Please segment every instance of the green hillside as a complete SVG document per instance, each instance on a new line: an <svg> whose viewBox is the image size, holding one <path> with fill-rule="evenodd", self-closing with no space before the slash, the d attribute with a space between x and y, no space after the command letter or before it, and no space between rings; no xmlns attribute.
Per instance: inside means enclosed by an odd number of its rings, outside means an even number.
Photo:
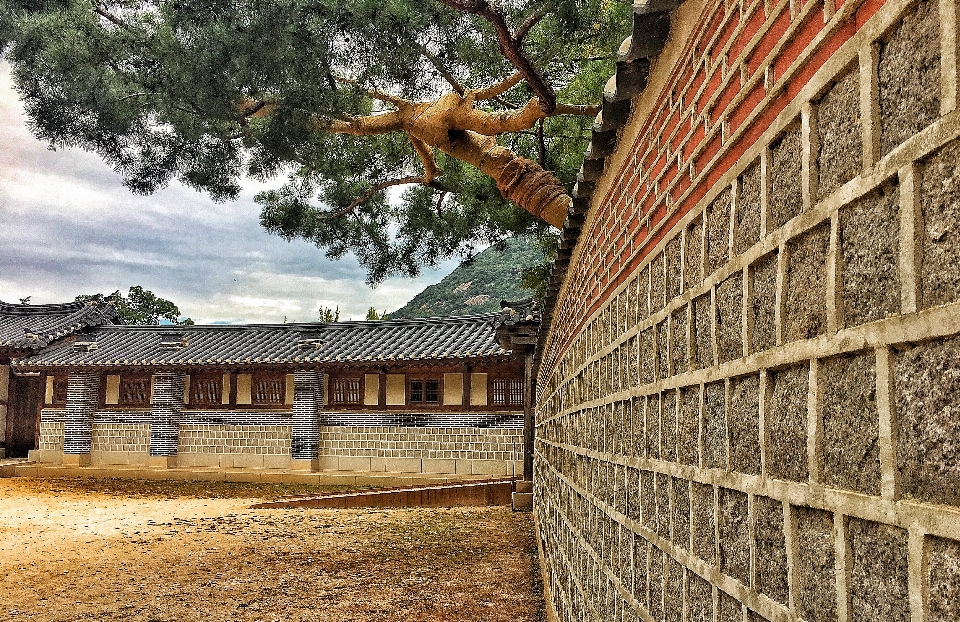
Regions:
<svg viewBox="0 0 960 622"><path fill-rule="evenodd" d="M492 247L485 250L469 261L463 263L440 282L423 290L398 311L388 314L391 319L464 315L500 311L500 300L519 300L533 295L531 291L520 287L521 270L544 262L543 253L539 248L525 240L510 239L502 251Z"/></svg>

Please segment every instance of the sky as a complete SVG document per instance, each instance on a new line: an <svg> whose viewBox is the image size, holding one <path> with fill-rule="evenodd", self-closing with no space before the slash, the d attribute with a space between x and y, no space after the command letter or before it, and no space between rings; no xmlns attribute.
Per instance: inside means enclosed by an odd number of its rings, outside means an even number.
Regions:
<svg viewBox="0 0 960 622"><path fill-rule="evenodd" d="M94 154L77 149L52 150L30 134L21 102L13 89L8 65L0 62L0 302L15 303L29 295L31 305L72 301L78 294L124 292L136 284L177 304L182 314L199 323L230 323L316 321L321 307L339 307L342 319L363 319L371 305L380 310L396 310L425 287L439 281L457 266L457 260L446 261L438 270L425 270L419 279L391 278L373 290L364 283L365 271L352 256L332 262L315 246L301 239L290 242L265 232L259 225L259 208L253 201L254 194L266 186L246 181L239 200L221 203L177 183L148 197L131 194L122 184L120 177Z"/></svg>

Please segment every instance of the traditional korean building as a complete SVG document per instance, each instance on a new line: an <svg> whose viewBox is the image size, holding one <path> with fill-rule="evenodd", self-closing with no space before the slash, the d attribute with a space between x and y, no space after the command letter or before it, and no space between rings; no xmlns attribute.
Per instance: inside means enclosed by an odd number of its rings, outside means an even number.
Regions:
<svg viewBox="0 0 960 622"><path fill-rule="evenodd" d="M10 376L10 359L31 355L59 342L72 339L77 335L96 327L120 322L113 306L105 303L84 303L80 302L46 305L16 305L0 302L0 426L0 457L26 457L29 450L34 449L39 435L40 411L43 395L43 380L35 373Z"/></svg>
<svg viewBox="0 0 960 622"><path fill-rule="evenodd" d="M524 360L499 345L495 329L496 313L469 317L303 324L225 326L105 326L11 363L15 375L34 374L42 390L39 441L31 456L35 461L73 465L115 465L416 472L503 475L522 472L524 381Z"/></svg>

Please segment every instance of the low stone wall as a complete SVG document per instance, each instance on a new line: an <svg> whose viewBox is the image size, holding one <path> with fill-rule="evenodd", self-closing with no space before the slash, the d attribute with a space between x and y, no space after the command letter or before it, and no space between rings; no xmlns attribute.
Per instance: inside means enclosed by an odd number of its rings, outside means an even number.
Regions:
<svg viewBox="0 0 960 622"><path fill-rule="evenodd" d="M292 425L230 425L189 424L180 426L177 466L208 466L226 468L289 468L291 455Z"/></svg>
<svg viewBox="0 0 960 622"><path fill-rule="evenodd" d="M501 475L522 474L523 430L494 428L376 427L322 426L320 430L320 468L340 470L417 472L435 473Z"/></svg>

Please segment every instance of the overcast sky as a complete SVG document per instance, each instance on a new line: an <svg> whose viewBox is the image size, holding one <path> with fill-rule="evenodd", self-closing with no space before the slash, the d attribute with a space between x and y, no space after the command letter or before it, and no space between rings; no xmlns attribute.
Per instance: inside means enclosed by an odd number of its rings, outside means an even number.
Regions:
<svg viewBox="0 0 960 622"><path fill-rule="evenodd" d="M95 155L76 149L50 151L26 129L24 111L12 87L8 66L0 63L0 300L12 304L29 295L33 304L71 301L79 293L124 291L136 284L176 303L183 314L199 323L316 321L320 306L340 307L342 318L362 319L370 306L394 311L428 285L436 283L457 265L449 260L438 271L426 270L420 279L391 279L373 290L364 283L365 272L351 256L336 262L325 259L323 252L305 241L287 242L259 228L259 209L252 199L259 187L251 182L238 201L216 204L206 196L177 184L148 197L134 195L124 188L119 177Z"/></svg>

